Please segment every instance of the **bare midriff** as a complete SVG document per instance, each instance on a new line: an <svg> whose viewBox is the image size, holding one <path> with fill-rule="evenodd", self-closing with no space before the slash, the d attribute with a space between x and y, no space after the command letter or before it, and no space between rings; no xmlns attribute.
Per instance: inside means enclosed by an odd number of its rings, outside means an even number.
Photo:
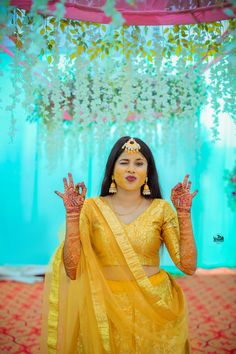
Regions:
<svg viewBox="0 0 236 354"><path fill-rule="evenodd" d="M104 266L103 269L103 273L106 279L111 280L117 280L132 279L132 276L130 270L129 271L128 267L124 266L121 268L121 266ZM144 272L146 273L147 277L149 277L155 274L159 273L160 269L158 266L155 266L143 265ZM122 277L122 272L125 275L123 276Z"/></svg>

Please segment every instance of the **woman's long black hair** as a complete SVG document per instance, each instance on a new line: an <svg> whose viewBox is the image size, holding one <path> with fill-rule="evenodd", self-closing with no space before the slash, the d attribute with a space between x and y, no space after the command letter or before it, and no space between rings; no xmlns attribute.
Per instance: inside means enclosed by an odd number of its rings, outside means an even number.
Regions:
<svg viewBox="0 0 236 354"><path fill-rule="evenodd" d="M162 199L160 187L158 179L158 175L153 155L149 147L142 140L138 138L134 138L136 142L140 145L141 149L138 151L146 158L148 165L147 170L148 184L151 194L143 197L150 199L158 198ZM105 175L103 180L101 189L100 196L106 196L110 194L109 191L110 185L112 181L112 176L114 168L115 163L124 150L122 147L131 137L129 136L124 136L119 139L114 145L111 151L106 164ZM141 188L141 195L143 190L143 185Z"/></svg>

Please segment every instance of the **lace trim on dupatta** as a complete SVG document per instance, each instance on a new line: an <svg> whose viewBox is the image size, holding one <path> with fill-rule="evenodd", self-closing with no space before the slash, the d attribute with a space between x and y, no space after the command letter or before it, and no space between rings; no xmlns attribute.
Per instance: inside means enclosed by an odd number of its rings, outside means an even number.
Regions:
<svg viewBox="0 0 236 354"><path fill-rule="evenodd" d="M99 286L97 282L95 283L89 273L89 279L91 287L91 292L93 301L93 305L95 316L96 316L97 324L102 341L102 345L105 351L105 353L111 353L110 341L110 337L108 320L105 308L105 304L103 300L99 298L98 293L101 292L101 288Z"/></svg>
<svg viewBox="0 0 236 354"><path fill-rule="evenodd" d="M55 254L54 259L52 265L52 277L50 293L49 298L49 302L48 325L48 340L47 338L48 352L50 354L57 354L58 331L59 309L59 282L60 268L62 256L62 252L64 244L64 241L57 250Z"/></svg>

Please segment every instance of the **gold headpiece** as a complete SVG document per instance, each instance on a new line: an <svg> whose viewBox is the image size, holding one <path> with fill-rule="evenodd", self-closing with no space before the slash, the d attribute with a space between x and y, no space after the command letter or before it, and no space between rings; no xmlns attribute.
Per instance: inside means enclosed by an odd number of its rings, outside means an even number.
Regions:
<svg viewBox="0 0 236 354"><path fill-rule="evenodd" d="M130 138L122 147L123 150L124 148L127 153L134 153L138 152L141 148L139 144L136 142L134 138Z"/></svg>

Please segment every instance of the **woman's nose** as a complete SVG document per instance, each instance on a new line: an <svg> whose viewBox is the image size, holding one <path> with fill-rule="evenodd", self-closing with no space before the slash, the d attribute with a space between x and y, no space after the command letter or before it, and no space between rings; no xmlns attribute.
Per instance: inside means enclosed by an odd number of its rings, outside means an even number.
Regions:
<svg viewBox="0 0 236 354"><path fill-rule="evenodd" d="M131 165L129 167L128 165L127 172L130 173L134 173L135 171L135 167Z"/></svg>

